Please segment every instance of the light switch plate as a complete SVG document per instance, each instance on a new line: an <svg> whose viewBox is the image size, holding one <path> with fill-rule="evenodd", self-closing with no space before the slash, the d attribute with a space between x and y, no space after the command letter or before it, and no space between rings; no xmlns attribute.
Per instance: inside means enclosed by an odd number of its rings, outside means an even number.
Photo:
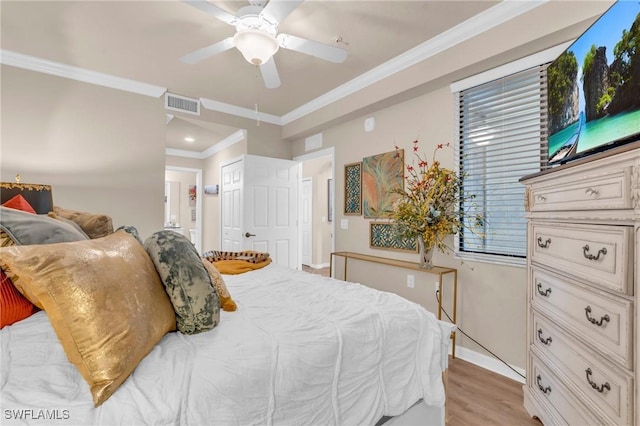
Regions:
<svg viewBox="0 0 640 426"><path fill-rule="evenodd" d="M348 229L348 219L341 219L341 225L340 223L341 229Z"/></svg>

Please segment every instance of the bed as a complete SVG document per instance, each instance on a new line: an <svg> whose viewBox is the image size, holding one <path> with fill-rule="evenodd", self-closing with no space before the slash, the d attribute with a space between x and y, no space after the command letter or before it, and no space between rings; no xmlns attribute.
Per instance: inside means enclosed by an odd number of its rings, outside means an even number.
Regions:
<svg viewBox="0 0 640 426"><path fill-rule="evenodd" d="M1 330L1 404L3 424L82 424L111 425L121 424L204 425L374 425L394 416L387 424L398 424L413 410L422 410L424 424L443 424L445 395L442 373L446 365L452 325L438 320L427 310L394 294L374 290L363 285L345 282L271 264L261 269L237 275L223 275L227 288L237 304L236 312L221 312L220 324L210 331L193 335L170 332L142 360L131 375L106 402L95 408L86 382L67 358L46 314L42 311Z"/></svg>

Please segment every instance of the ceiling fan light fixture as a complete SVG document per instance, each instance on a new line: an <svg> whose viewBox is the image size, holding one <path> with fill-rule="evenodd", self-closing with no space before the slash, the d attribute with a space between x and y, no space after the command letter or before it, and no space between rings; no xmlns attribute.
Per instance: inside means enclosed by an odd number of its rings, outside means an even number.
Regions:
<svg viewBox="0 0 640 426"><path fill-rule="evenodd" d="M265 63L279 50L279 43L273 35L263 31L255 29L246 29L235 32L234 41L236 47L242 54L247 61L255 65L260 65Z"/></svg>

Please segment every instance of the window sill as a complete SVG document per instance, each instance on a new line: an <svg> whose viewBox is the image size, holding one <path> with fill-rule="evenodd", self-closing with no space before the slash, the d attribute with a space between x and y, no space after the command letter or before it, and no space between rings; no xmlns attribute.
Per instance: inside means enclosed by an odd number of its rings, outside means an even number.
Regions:
<svg viewBox="0 0 640 426"><path fill-rule="evenodd" d="M525 268L527 265L527 259L525 258L514 257L476 253L462 252L456 251L454 254L454 258L467 262L478 262L499 265L516 267Z"/></svg>

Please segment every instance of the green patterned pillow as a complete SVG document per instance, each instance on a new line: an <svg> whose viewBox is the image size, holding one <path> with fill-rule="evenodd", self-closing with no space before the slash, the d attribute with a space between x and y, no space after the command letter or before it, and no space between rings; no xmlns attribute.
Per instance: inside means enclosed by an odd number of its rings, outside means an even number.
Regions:
<svg viewBox="0 0 640 426"><path fill-rule="evenodd" d="M198 253L191 242L183 235L170 231L163 230L155 233L145 240L144 245L156 268L173 305L176 316L178 330L184 334L195 334L212 329L220 322L220 304L218 295L215 289Z"/></svg>

